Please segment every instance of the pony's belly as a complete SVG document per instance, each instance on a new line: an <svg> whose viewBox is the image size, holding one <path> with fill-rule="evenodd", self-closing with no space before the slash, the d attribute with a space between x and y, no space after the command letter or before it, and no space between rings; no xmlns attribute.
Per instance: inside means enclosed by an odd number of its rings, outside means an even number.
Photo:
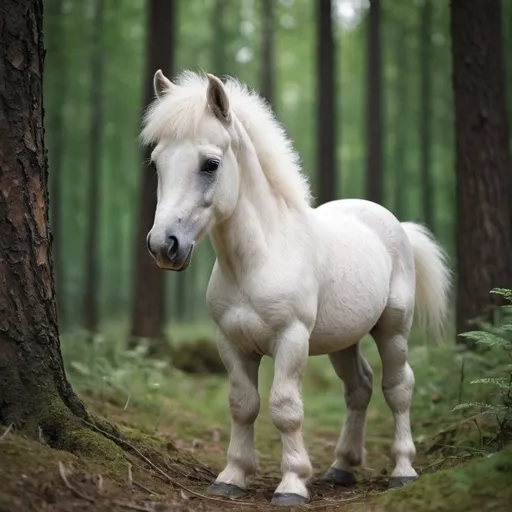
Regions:
<svg viewBox="0 0 512 512"><path fill-rule="evenodd" d="M336 330L327 330L315 329L311 334L309 346L309 355L313 356L329 354L343 350L357 343L368 333L372 326L368 327L365 326L359 329L348 331L341 326Z"/></svg>
<svg viewBox="0 0 512 512"><path fill-rule="evenodd" d="M360 341L377 323L386 305L387 299L387 289L375 294L370 293L366 294L363 301L357 300L355 294L346 297L333 295L340 300L332 300L321 301L316 320L310 339L310 355L319 355L332 353L346 348Z"/></svg>

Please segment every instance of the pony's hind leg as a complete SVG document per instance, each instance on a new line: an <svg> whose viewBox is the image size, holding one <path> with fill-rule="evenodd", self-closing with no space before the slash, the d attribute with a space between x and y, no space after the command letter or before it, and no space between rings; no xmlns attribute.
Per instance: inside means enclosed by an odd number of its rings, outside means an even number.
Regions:
<svg viewBox="0 0 512 512"><path fill-rule="evenodd" d="M258 461L254 444L254 424L260 410L260 397L258 391L258 373L261 357L257 356L251 357L243 353L220 333L218 341L219 352L229 374L229 401L231 417L231 434L227 457L227 465L207 491L209 494L220 495L231 498L240 498L246 494L247 482L247 477L255 473L258 467Z"/></svg>
<svg viewBox="0 0 512 512"><path fill-rule="evenodd" d="M394 438L391 453L395 460L395 467L390 478L389 487L399 487L418 478L418 474L412 466L416 451L411 433L410 418L410 407L414 385L414 374L407 361L407 340L412 322L414 300L404 300L391 295L388 305L375 329L371 333L377 345L382 362L382 388L385 399L394 416Z"/></svg>
<svg viewBox="0 0 512 512"><path fill-rule="evenodd" d="M345 399L347 410L345 421L335 451L335 459L329 470L324 474L324 480L336 485L349 486L355 484L354 468L362 464L364 455L364 434L367 408L372 394L373 371L359 350L359 343L344 350L329 355L332 364L338 377L343 381Z"/></svg>

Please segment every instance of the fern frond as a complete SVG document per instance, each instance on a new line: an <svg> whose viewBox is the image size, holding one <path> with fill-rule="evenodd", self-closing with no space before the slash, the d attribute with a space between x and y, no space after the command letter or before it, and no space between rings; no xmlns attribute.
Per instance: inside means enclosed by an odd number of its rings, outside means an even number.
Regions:
<svg viewBox="0 0 512 512"><path fill-rule="evenodd" d="M508 388L508 384L509 380L503 377L490 377L488 378L484 378L478 379L471 381L471 384L487 384L498 385L502 384L507 386Z"/></svg>
<svg viewBox="0 0 512 512"><path fill-rule="evenodd" d="M471 381L471 384L484 384L491 385L497 388L508 392L510 388L510 379L504 378L481 378L483 379L478 379Z"/></svg>
<svg viewBox="0 0 512 512"><path fill-rule="evenodd" d="M512 342L501 337L495 334L483 331L471 331L464 333L460 334L460 336L473 340L477 343L483 344L492 347L512 347Z"/></svg>
<svg viewBox="0 0 512 512"><path fill-rule="evenodd" d="M490 293L501 295L507 300L512 303L512 290L503 288L494 288Z"/></svg>
<svg viewBox="0 0 512 512"><path fill-rule="evenodd" d="M469 403L464 403L456 405L452 410L454 411L464 409L479 409L486 410L489 412L495 413L497 414L504 411L508 409L506 405L497 405L489 404L478 402L471 402Z"/></svg>

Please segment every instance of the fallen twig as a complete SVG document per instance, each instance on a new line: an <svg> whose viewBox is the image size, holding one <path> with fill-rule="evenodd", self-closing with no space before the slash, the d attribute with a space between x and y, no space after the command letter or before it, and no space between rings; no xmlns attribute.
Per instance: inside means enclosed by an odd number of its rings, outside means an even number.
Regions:
<svg viewBox="0 0 512 512"><path fill-rule="evenodd" d="M87 421L82 419L83 422L103 435L118 443L122 443L132 450L156 471L166 478L167 481L172 485L176 486L193 495L207 500L240 505L249 506L257 506L257 504L253 502L242 501L237 499L228 499L206 495L193 490L182 484L171 477L155 464L139 450L137 448L127 441L116 437L111 434L100 429L95 425Z"/></svg>
<svg viewBox="0 0 512 512"><path fill-rule="evenodd" d="M349 498L341 499L337 498L333 500L324 500L323 502L315 503L307 505L307 509L315 509L325 507L323 508L337 507L341 504L352 501L358 500L362 500L365 498L360 495Z"/></svg>
<svg viewBox="0 0 512 512"><path fill-rule="evenodd" d="M60 476L63 481L68 489L74 494L78 497L87 501L91 503L96 503L95 499L83 493L77 489L73 486L71 484L67 478L66 474L66 470L63 463L60 460L58 463Z"/></svg>
<svg viewBox="0 0 512 512"><path fill-rule="evenodd" d="M133 510L135 510L143 512L153 512L151 511L155 508L148 508L147 506L143 506L132 503L128 503L116 500L115 499L112 503L117 506Z"/></svg>
<svg viewBox="0 0 512 512"><path fill-rule="evenodd" d="M132 468L131 464L128 464L128 485L130 489L133 487L133 481Z"/></svg>
<svg viewBox="0 0 512 512"><path fill-rule="evenodd" d="M150 494L161 497L163 495L157 492L134 480L133 479L133 484L135 487L139 487L142 490Z"/></svg>
<svg viewBox="0 0 512 512"><path fill-rule="evenodd" d="M12 429L14 425L14 423L11 423L3 433L0 437L0 441L3 441L7 436Z"/></svg>
<svg viewBox="0 0 512 512"><path fill-rule="evenodd" d="M101 493L103 490L103 485L104 483L102 475L98 474L93 477L95 483L99 492Z"/></svg>
<svg viewBox="0 0 512 512"><path fill-rule="evenodd" d="M453 449L461 451L467 451L479 453L486 454L489 452L484 449L474 448L475 447L459 446L440 443L435 443L436 448L437 447L441 447Z"/></svg>
<svg viewBox="0 0 512 512"><path fill-rule="evenodd" d="M480 447L483 448L483 437L482 432L478 424L476 417L473 417L473 421L475 424L478 430L480 437Z"/></svg>

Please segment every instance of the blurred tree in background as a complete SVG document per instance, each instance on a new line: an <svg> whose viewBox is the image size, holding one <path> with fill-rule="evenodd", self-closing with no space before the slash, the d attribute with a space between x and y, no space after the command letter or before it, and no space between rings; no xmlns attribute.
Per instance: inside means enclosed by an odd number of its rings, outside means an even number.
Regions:
<svg viewBox="0 0 512 512"><path fill-rule="evenodd" d="M500 301L490 297L486 291L498 287L512 287L512 165L510 153L505 82L505 73L502 46L501 0L454 0L451 4L451 29L453 48L453 83L455 104L457 207L457 250L458 272L457 330L461 332L474 328L473 319L480 317L492 322L493 306Z"/></svg>
<svg viewBox="0 0 512 512"><path fill-rule="evenodd" d="M370 0L367 29L366 58L366 138L367 150L366 161L366 198L381 205L382 201L382 136L381 103L382 90L381 75L381 52L380 29L381 4L380 0Z"/></svg>
<svg viewBox="0 0 512 512"><path fill-rule="evenodd" d="M164 326L164 293L165 289L163 276L150 257L146 248L145 240L152 226L156 205L157 176L154 167L150 164L151 148L144 149L139 190L139 202L138 207L139 215L135 239L135 256L133 308L131 334L131 344L138 338L149 338L154 344L162 339ZM143 87L143 112L153 98L153 77L156 70L160 68L167 77L172 74L173 64L175 21L175 0L148 0L148 10L146 40L146 66Z"/></svg>
<svg viewBox="0 0 512 512"><path fill-rule="evenodd" d="M93 334L97 333L99 326L98 300L99 270L99 221L101 214L101 203L100 196L102 192L100 185L100 179L102 168L103 91L104 69L104 59L103 46L105 9L103 0L95 0L93 4L93 29L91 45L90 90L89 152L88 177L89 181L88 196L88 219L86 245L86 267L85 271L86 281L84 300L84 327L87 332Z"/></svg>
<svg viewBox="0 0 512 512"><path fill-rule="evenodd" d="M330 0L317 0L316 5L316 35L317 39L316 50L317 67L316 71L317 93L317 121L316 126L317 138L316 159L318 180L318 203L321 204L337 198L337 161L336 156L337 148L336 137L337 133L336 114L337 83L336 78L335 49L336 45L333 32L332 8L333 4Z"/></svg>
<svg viewBox="0 0 512 512"><path fill-rule="evenodd" d="M434 214L434 201L431 176L431 139L432 95L431 91L432 87L431 53L432 39L432 13L433 9L432 0L423 0L423 7L419 9L420 23L420 63L421 67L420 88L421 114L419 118L419 129L421 140L420 158L421 166L422 204L422 208L423 220L430 229L435 233Z"/></svg>
<svg viewBox="0 0 512 512"><path fill-rule="evenodd" d="M511 117L512 93L505 95L505 74L509 92L512 84L512 2L489 1L447 2L430 1L306 0L146 0L103 0L103 29L97 19L96 1L45 0L45 36L47 44L45 95L55 269L60 312L64 330L82 327L100 332L109 325L122 324L132 341L141 338L161 339L165 330L176 323L208 323L204 294L214 258L209 240L199 244L192 266L186 273L162 273L146 253L145 238L151 226L156 198L156 178L137 142L142 110L152 98L152 77L158 67L171 77L185 69L202 69L220 75L235 75L266 97L293 140L319 203L339 197L368 197L390 208L399 219L421 221L431 227L452 258L453 269L459 272L459 328L490 305L489 288L509 285L509 256L511 212L510 153L512 141L506 127L505 104ZM92 58L99 45L104 79L94 81ZM97 320L87 319L85 303L94 304ZM483 87L476 100L467 99L474 87ZM100 104L102 113L93 134L92 126ZM454 44L453 65L457 78L452 86L452 36ZM463 60L468 53L477 66L464 65ZM477 10L488 4L484 16Z"/></svg>

